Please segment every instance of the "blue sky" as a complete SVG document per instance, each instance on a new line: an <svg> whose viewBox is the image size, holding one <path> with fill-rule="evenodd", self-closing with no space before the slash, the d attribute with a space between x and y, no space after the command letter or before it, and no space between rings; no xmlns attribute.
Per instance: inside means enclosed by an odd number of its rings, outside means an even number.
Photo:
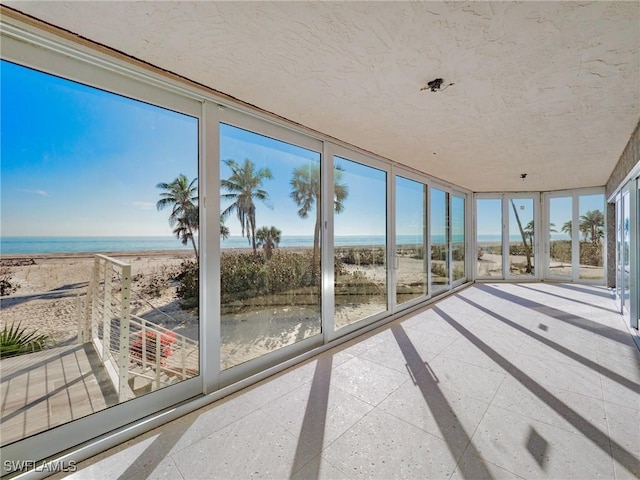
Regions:
<svg viewBox="0 0 640 480"><path fill-rule="evenodd" d="M198 128L197 119L37 72L2 61L1 66L1 141L2 236L113 235L171 235L171 229L167 222L168 212L157 212L155 206L159 192L155 185L162 181L172 181L180 172L191 178L197 176Z"/></svg>
<svg viewBox="0 0 640 480"><path fill-rule="evenodd" d="M478 200L477 209L478 235L501 235L501 200L488 198ZM553 223L557 233L553 233L554 238L570 238L561 232L562 226L572 218L572 197L556 197L551 199L550 208L550 223ZM583 215L588 211L600 210L604 212L604 194L584 195L579 197L579 215ZM523 227L532 219L532 201L525 199L514 199ZM509 206L510 222L510 235L519 235L519 230L510 204Z"/></svg>
<svg viewBox="0 0 640 480"><path fill-rule="evenodd" d="M262 188L269 194L269 200L265 202L255 201L257 227L274 226L280 230L283 236L302 235L313 236L315 221L315 207L306 219L300 218L297 213L299 208L291 197L291 181L294 169L308 164L319 165L320 159L319 153L269 138L231 126L222 124L221 129L221 160L233 159L241 166L248 157L255 165L255 169L268 168L274 178L263 180ZM341 166L343 170L341 182L348 187L348 195L344 202L344 211L335 216L335 235L385 235L385 211L386 205L385 172L344 159L336 158L334 163ZM241 226L234 214L227 219L226 224L232 236L241 236ZM222 162L220 178L228 178L232 171ZM222 209L226 208L230 202L222 202Z"/></svg>
<svg viewBox="0 0 640 480"><path fill-rule="evenodd" d="M2 61L1 67L1 208L3 236L171 235L167 211L156 212L155 204L160 196L156 183L173 180L181 172L191 179L198 175L198 119L65 80ZM264 181L263 187L269 194L269 202L256 202L257 226L276 226L285 235L313 235L315 215L303 220L297 214L298 207L290 196L293 169L303 165L320 163L319 153L229 126L221 125L221 159L233 159L240 163L249 158L260 168L269 168L274 179ZM335 163L343 168L342 181L350 191L344 203L344 212L335 216L335 235L385 235L386 172L345 159L336 158ZM422 235L422 184L398 178L397 235ZM478 207L480 235L500 233L500 212L495 203L484 201ZM431 199L433 235L442 235L445 221L436 212L444 212L444 196L434 189ZM553 204L551 219L558 231L570 215L570 202L557 200ZM580 197L580 214L603 207L603 195ZM235 216L226 221L232 235L241 235L240 226ZM461 230L463 226L460 214L451 221L453 230ZM525 225L530 218L530 203L521 211ZM222 164L221 178L229 177L230 170Z"/></svg>

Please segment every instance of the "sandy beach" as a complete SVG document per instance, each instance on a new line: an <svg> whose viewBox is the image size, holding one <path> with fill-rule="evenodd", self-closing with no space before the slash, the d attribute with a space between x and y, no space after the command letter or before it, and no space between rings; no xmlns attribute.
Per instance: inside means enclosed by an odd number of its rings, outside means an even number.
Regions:
<svg viewBox="0 0 640 480"><path fill-rule="evenodd" d="M0 297L0 328L18 321L28 331L36 330L49 335L51 344L60 346L75 343L77 338L78 306L83 306L93 266L93 254L85 253L68 254L22 255L1 255L0 265L10 270L11 282L19 287L12 295ZM177 269L184 259L193 258L187 251L155 251L151 252L116 252L107 255L132 265L132 288L131 313L144 317L173 329L194 323L194 317L179 307L175 294L175 285L168 283L161 288L158 296L145 294L152 278L173 269Z"/></svg>
<svg viewBox="0 0 640 480"><path fill-rule="evenodd" d="M0 328L18 321L25 330L48 334L51 346L76 344L78 320L86 301L86 294L93 266L93 254L87 253L70 254L6 255L0 256L0 266L10 271L11 283L19 287L11 295L0 298ZM296 304L273 297L269 306L261 305L259 299L254 299L254 304L234 313L222 315L222 367L226 368L243 362L320 332L320 319L319 302L313 298L306 304ZM131 252L115 252L106 255L132 265L132 278L131 313L196 340L199 333L199 321L193 312L182 309L176 294L177 282L165 280L176 273L183 260L194 258L187 250L173 251ZM368 281L378 285L381 294L351 295L337 300L335 323L340 327L385 310L386 266L346 265L347 275L364 275ZM424 261L407 257L399 257L398 282L407 289L419 284L424 276ZM225 250L223 254L236 254L243 250ZM305 249L295 248L287 251L298 253Z"/></svg>

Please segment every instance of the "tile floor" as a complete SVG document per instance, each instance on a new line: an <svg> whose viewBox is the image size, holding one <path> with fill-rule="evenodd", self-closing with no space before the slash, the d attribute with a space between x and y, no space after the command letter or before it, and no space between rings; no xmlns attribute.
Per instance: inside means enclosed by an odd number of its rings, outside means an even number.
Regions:
<svg viewBox="0 0 640 480"><path fill-rule="evenodd" d="M477 284L370 334L333 349L269 379L139 437L80 464L72 479L125 479L160 478L177 479L247 479L251 478L296 479L487 479L491 478L564 479L628 479L640 477L640 353L606 289L582 285L540 284Z"/></svg>

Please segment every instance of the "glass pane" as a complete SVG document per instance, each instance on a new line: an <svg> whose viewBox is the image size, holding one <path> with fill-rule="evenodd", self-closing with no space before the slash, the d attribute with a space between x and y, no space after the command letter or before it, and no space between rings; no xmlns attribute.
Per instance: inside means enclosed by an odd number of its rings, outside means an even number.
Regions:
<svg viewBox="0 0 640 480"><path fill-rule="evenodd" d="M220 124L221 223L221 316L221 368L226 369L321 333L320 287L321 268L320 261L320 153L309 150L228 125Z"/></svg>
<svg viewBox="0 0 640 480"><path fill-rule="evenodd" d="M622 230L622 278L623 290L622 294L623 304L628 311L630 308L630 271L631 261L630 236L631 232L630 211L630 194L628 191L623 193L622 198L623 209ZM589 215L585 215L585 223L590 224L588 219ZM600 245L600 253L602 250L602 245ZM586 259L584 263L588 263ZM586 248L592 248L590 246Z"/></svg>
<svg viewBox="0 0 640 480"><path fill-rule="evenodd" d="M1 89L1 171L2 327L5 331L24 329L24 334L7 350L3 344L0 366L4 393L1 414L2 446L199 374L198 258L198 119L2 61Z"/></svg>
<svg viewBox="0 0 640 480"><path fill-rule="evenodd" d="M618 298L622 300L622 266L623 262L622 247L623 215L621 194L619 193L616 198L616 293Z"/></svg>
<svg viewBox="0 0 640 480"><path fill-rule="evenodd" d="M448 198L450 194L432 187L431 194L430 214L431 212L430 225L431 255L431 291L434 293L448 289L450 281L449 276L449 233Z"/></svg>
<svg viewBox="0 0 640 480"><path fill-rule="evenodd" d="M465 277L465 198L453 195L451 197L451 218L452 240L452 247L453 275L453 281L459 280Z"/></svg>
<svg viewBox="0 0 640 480"><path fill-rule="evenodd" d="M530 198L524 199L509 199L509 271L510 275L515 276L532 275L534 272L534 244L535 240L534 221L534 201Z"/></svg>
<svg viewBox="0 0 640 480"><path fill-rule="evenodd" d="M396 302L398 305L427 294L427 259L425 255L426 207L426 200L427 188L424 184L398 176L396 180L396 254L395 258L396 278Z"/></svg>
<svg viewBox="0 0 640 480"><path fill-rule="evenodd" d="M580 234L579 261L579 265L580 279L593 280L600 280L604 278L603 256L604 240L604 194L598 194L596 195L587 195L579 197L579 230Z"/></svg>
<svg viewBox="0 0 640 480"><path fill-rule="evenodd" d="M558 197L549 199L550 222L549 225L549 244L550 248L549 269L550 276L572 277L572 230L573 202L572 197Z"/></svg>
<svg viewBox="0 0 640 480"><path fill-rule="evenodd" d="M340 328L370 316L387 310L386 219L386 172L342 158L334 157L334 163L340 175L334 177L336 190L344 192L340 210L336 206L334 219L335 287L335 329Z"/></svg>
<svg viewBox="0 0 640 480"><path fill-rule="evenodd" d="M477 199L477 260L477 276L480 278L503 278L502 259L502 199Z"/></svg>

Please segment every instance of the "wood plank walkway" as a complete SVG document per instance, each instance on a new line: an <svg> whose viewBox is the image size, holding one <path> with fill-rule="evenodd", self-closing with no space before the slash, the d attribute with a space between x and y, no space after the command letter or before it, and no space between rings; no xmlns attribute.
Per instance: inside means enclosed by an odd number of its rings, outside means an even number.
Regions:
<svg viewBox="0 0 640 480"><path fill-rule="evenodd" d="M93 347L89 344L58 347L30 354L7 358L0 360L0 396L2 402L0 416L0 441L2 446L73 420L80 418L118 403L118 396Z"/></svg>

